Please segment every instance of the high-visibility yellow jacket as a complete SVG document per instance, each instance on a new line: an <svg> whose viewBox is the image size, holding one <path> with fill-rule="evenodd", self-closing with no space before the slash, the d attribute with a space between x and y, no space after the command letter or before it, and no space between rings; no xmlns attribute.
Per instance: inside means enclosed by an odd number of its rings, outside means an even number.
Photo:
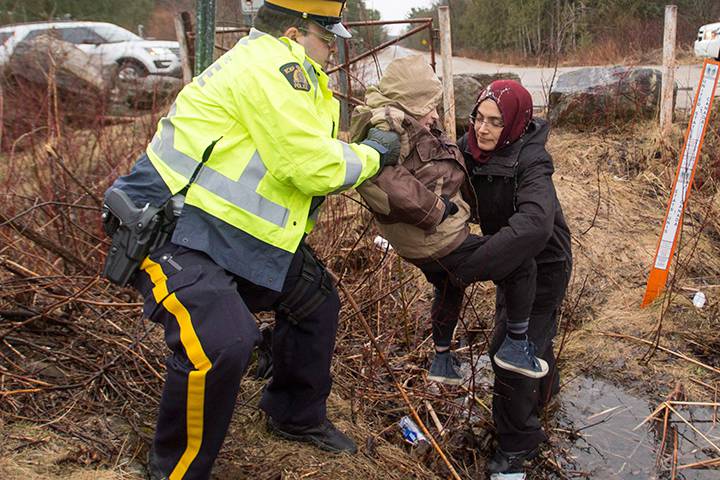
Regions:
<svg viewBox="0 0 720 480"><path fill-rule="evenodd" d="M166 117L161 119L155 137L130 174L117 180L115 186L123 189L137 203L159 205L186 187L195 172L197 176L187 191L185 205L172 239L176 244L205 252L222 267L255 283L280 291L292 257L304 235L312 229L321 199L328 194L355 187L376 173L379 167L379 154L367 145L345 143L336 139L340 106L328 87L328 76L306 55L303 47L287 38L279 38L254 30L181 91ZM200 167L202 157L209 154L207 161Z"/></svg>

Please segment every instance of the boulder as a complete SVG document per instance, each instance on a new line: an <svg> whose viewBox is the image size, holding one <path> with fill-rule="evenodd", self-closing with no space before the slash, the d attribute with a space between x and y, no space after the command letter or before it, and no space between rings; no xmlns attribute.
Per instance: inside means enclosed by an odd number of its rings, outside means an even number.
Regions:
<svg viewBox="0 0 720 480"><path fill-rule="evenodd" d="M623 67L609 67L585 68L560 75L557 82L551 90L549 101L549 120L554 125L573 126L580 129L599 126L612 125L656 117L658 113L661 92L662 74L658 69Z"/></svg>
<svg viewBox="0 0 720 480"><path fill-rule="evenodd" d="M107 90L108 82L103 70L91 60L87 54L70 43L62 41L48 35L42 35L30 40L19 43L15 49L9 61L8 66L9 73L14 76L37 84L46 85L51 77L54 85L60 93L85 94L96 96Z"/></svg>
<svg viewBox="0 0 720 480"><path fill-rule="evenodd" d="M514 80L518 82L518 83L522 83L519 76L517 74L508 72L504 73L500 73L490 74L486 74L474 73L469 75L474 79L480 84L481 88L484 88L491 83L496 80Z"/></svg>
<svg viewBox="0 0 720 480"><path fill-rule="evenodd" d="M480 91L495 80L508 79L520 81L519 77L515 74L509 73L498 73L493 75L485 74L457 74L453 76L453 81L455 101L455 108L456 130L459 136L464 132L468 125L468 120Z"/></svg>
<svg viewBox="0 0 720 480"><path fill-rule="evenodd" d="M469 74L459 74L453 76L453 80L455 103L455 112L456 130L458 133L464 131L469 122L468 118L474 106L477 97L482 88L481 84Z"/></svg>
<svg viewBox="0 0 720 480"><path fill-rule="evenodd" d="M27 82L46 87L51 76L60 97L73 98L79 96L93 104L106 104L108 99L112 102L136 108L149 108L176 95L183 86L182 80L178 78L158 75L150 75L128 80L120 79L117 74L118 65L101 65L97 58L91 57L70 43L62 41L50 35L42 35L32 40L23 42L17 46L9 62L8 73Z"/></svg>
<svg viewBox="0 0 720 480"><path fill-rule="evenodd" d="M92 125L104 114L109 81L102 70L91 61L90 57L71 43L61 41L51 36L41 36L18 44L3 70L0 82L4 91L2 119L2 149L14 144L15 140L35 131L38 135L48 135L42 127L47 127L50 119L55 119L57 126L75 125L82 126ZM53 101L49 103L48 96L52 91Z"/></svg>

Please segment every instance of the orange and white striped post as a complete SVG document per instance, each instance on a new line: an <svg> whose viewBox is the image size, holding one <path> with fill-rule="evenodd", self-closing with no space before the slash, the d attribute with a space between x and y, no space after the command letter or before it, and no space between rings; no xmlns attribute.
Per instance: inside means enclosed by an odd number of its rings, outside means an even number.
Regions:
<svg viewBox="0 0 720 480"><path fill-rule="evenodd" d="M654 301L666 287L670 264L675 250L686 204L689 198L695 171L705 135L718 81L718 73L720 69L720 62L706 60L704 64L692 111L690 122L686 132L684 144L672 189L672 194L666 212L662 233L659 240L652 269L649 276L645 294L641 306L644 307Z"/></svg>

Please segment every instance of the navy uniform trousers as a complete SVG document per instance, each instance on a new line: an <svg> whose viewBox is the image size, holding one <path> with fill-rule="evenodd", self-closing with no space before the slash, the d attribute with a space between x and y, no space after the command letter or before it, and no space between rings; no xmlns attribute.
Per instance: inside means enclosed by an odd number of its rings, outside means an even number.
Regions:
<svg viewBox="0 0 720 480"><path fill-rule="evenodd" d="M230 273L217 265L205 253L167 244L151 254L143 263L133 283L144 297L144 313L148 318L164 326L165 340L172 353L167 360L167 373L160 403L154 444L155 464L171 479L207 479L225 437L232 415L240 383L260 334L252 312L274 310L300 279L303 262L308 260L299 247L293 259L281 293L251 283ZM328 284L330 293L317 308L299 322L290 321L287 315L276 312L276 324L273 333L273 377L262 397L260 407L278 423L303 426L317 425L326 419L326 400L331 388L330 364L335 341L340 303L335 288ZM309 293L317 290L325 280L319 275Z"/></svg>

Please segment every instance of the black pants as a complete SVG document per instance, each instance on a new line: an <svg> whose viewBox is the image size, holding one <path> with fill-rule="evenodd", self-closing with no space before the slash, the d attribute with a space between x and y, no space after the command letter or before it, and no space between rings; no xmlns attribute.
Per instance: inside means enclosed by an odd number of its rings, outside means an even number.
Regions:
<svg viewBox="0 0 720 480"><path fill-rule="evenodd" d="M559 389L559 378L553 348L553 339L557 332L557 314L564 298L571 271L571 261L537 265L537 289L530 319L528 336L537 348L537 356L547 361L551 372L541 379L534 379L499 368L493 363L495 377L493 403L493 417L501 450L508 452L514 452L533 449L548 439L540 426L539 414L545 404ZM510 300L503 287L497 287L496 299L495 329L489 352L492 359L505 337L505 327Z"/></svg>
<svg viewBox="0 0 720 480"><path fill-rule="evenodd" d="M464 298L465 288L473 282L492 280L500 286L510 300L507 321L513 323L525 323L530 315L536 284L536 267L534 259L528 260L515 270L504 272L488 272L481 263L481 259L475 254L477 249L484 244L488 237L470 235L458 248L443 258L419 266L427 279L434 287L434 300L431 308L432 332L435 346L450 347L454 330L458 321Z"/></svg>
<svg viewBox="0 0 720 480"><path fill-rule="evenodd" d="M258 286L234 276L216 264L204 253L168 244L152 254L143 264L134 284L145 298L144 312L151 320L164 325L166 342L172 353L167 361L167 373L159 410L153 446L158 467L173 479L207 479L229 426L241 380L260 335L252 312L274 310L279 301L293 289L301 275L304 255L297 250L281 293ZM334 345L340 304L337 292L330 285L330 293L319 307L296 324L278 312L273 337L274 375L261 400L260 407L279 423L299 425L315 425L325 420L326 400L331 388L330 363ZM311 293L320 288L318 277Z"/></svg>

